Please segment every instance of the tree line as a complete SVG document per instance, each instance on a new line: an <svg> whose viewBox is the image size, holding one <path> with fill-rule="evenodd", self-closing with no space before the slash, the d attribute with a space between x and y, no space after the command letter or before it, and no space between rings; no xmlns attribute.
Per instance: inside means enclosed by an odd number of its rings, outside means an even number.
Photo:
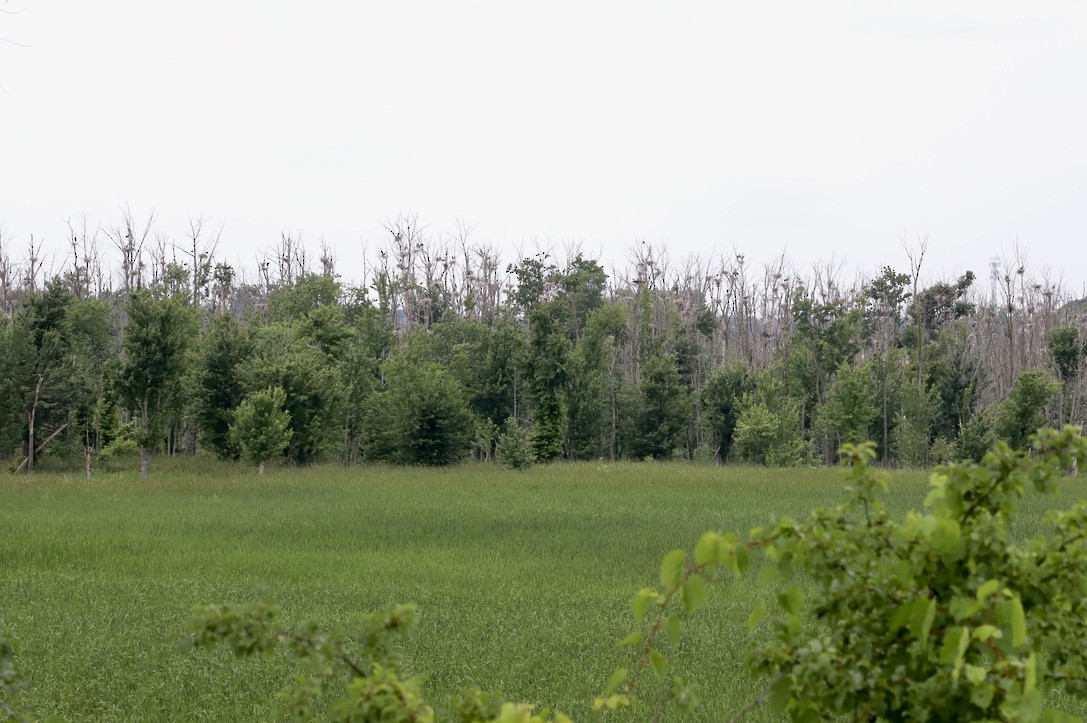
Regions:
<svg viewBox="0 0 1087 723"><path fill-rule="evenodd" d="M610 269L574 248L562 256L541 252L507 263L495 247L473 242L469 227L438 235L406 215L389 222L387 241L344 281L332 248L323 243L315 260L297 237L286 234L248 270L231 268L219 255L219 234L194 218L183 241L156 232L153 217L141 222L128 212L117 223L93 229L72 223L67 256L48 270L33 237L19 262L13 260L12 242L0 238L0 456L14 469L32 473L44 456L91 470L98 461L131 452L145 474L154 454L210 454L264 465L273 459L301 465L327 460L445 465L472 455L517 466L560 459L697 459L765 464L832 463L839 445L873 439L880 464L917 467L980 456L998 439L1017 449L1042 424L1082 423L1087 413L1087 302L1070 299L1060 284L1031 273L1020 252L992 268L987 290L974 274L928 283L922 275L927 239L905 244L909 265L847 280L841 266L826 262L800 272L784 257L757 267L737 253L672 261L661 248L636 243L624 265Z"/></svg>

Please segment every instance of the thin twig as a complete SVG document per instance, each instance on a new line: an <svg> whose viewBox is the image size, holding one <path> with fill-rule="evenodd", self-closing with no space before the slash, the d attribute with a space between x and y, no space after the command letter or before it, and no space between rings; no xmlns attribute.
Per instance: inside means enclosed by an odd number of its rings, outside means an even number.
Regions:
<svg viewBox="0 0 1087 723"><path fill-rule="evenodd" d="M654 714L651 720L651 723L659 723L661 717L666 709L667 703L670 697L670 678L665 680Z"/></svg>
<svg viewBox="0 0 1087 723"><path fill-rule="evenodd" d="M763 692L739 711L730 719L729 723L739 723L746 715L766 701L770 695L773 686L785 677L785 674L781 674L769 684Z"/></svg>
<svg viewBox="0 0 1087 723"><path fill-rule="evenodd" d="M357 663L344 653L340 653L338 658L354 672L359 677L368 677L368 673L360 667ZM296 641L304 643L312 647L316 647L315 641L311 639L292 632L280 630L277 634L282 637L286 637Z"/></svg>

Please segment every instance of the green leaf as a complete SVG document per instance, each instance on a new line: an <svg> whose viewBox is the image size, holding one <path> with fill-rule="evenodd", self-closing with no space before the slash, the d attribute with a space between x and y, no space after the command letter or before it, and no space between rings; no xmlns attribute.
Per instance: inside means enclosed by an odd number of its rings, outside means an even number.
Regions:
<svg viewBox="0 0 1087 723"><path fill-rule="evenodd" d="M630 699L627 695L616 694L611 695L606 698L599 697L594 700L593 708L598 711L603 710L616 710L625 708L630 706ZM556 723L563 721L569 721L569 719L564 717L556 718Z"/></svg>
<svg viewBox="0 0 1087 723"><path fill-rule="evenodd" d="M627 669L623 668L619 668L612 673L607 683L606 690L606 695L610 695L616 691L622 685L628 680Z"/></svg>
<svg viewBox="0 0 1087 723"><path fill-rule="evenodd" d="M637 622L642 622L646 609L649 603L655 595L655 591L649 588L642 588L636 594L631 606L634 617Z"/></svg>
<svg viewBox="0 0 1087 723"><path fill-rule="evenodd" d="M935 618L936 608L935 600L927 600L918 605L915 609L910 624L911 633L915 639L919 641L922 645L927 645L929 635Z"/></svg>
<svg viewBox="0 0 1087 723"><path fill-rule="evenodd" d="M636 645L642 642L643 638L643 633L635 631L617 643L617 647L626 647Z"/></svg>
<svg viewBox="0 0 1087 723"><path fill-rule="evenodd" d="M954 597L949 604L949 612L956 621L962 621L970 617L980 610L981 606L971 598L961 597Z"/></svg>
<svg viewBox="0 0 1087 723"><path fill-rule="evenodd" d="M735 554L737 566L736 576L744 575L750 571L750 554L746 545L740 544L735 549Z"/></svg>
<svg viewBox="0 0 1087 723"><path fill-rule="evenodd" d="M792 681L788 676L784 676L775 682L770 689L769 702L774 713L779 716L784 713L792 700Z"/></svg>
<svg viewBox="0 0 1087 723"><path fill-rule="evenodd" d="M1013 648L1022 645L1026 638L1026 623L1021 601L1017 596L997 604L997 619L1000 624L1008 628L1011 634L1010 641Z"/></svg>
<svg viewBox="0 0 1087 723"><path fill-rule="evenodd" d="M890 629L892 633L909 624L919 604L923 604L928 601L918 600L914 600L897 606L891 624Z"/></svg>
<svg viewBox="0 0 1087 723"><path fill-rule="evenodd" d="M664 679L667 667L667 659L660 653L656 651L652 651L649 656L649 661L652 668L657 677L662 680Z"/></svg>
<svg viewBox="0 0 1087 723"><path fill-rule="evenodd" d="M718 553L718 549L721 543L721 536L715 533L708 532L703 534L696 546L695 551L695 560L697 565L705 565L717 563Z"/></svg>
<svg viewBox="0 0 1087 723"><path fill-rule="evenodd" d="M704 605L706 600L706 584L702 577L695 575L687 579L683 585L682 594L685 611L688 615L692 614Z"/></svg>
<svg viewBox="0 0 1087 723"><path fill-rule="evenodd" d="M1024 667L1024 692L1029 693L1035 690L1037 681L1037 660L1036 655L1033 651L1029 657L1028 657Z"/></svg>
<svg viewBox="0 0 1087 723"><path fill-rule="evenodd" d="M668 553L662 561L660 572L660 579L662 584L669 589L674 588L679 584L682 579L686 561L684 550L676 549Z"/></svg>
<svg viewBox="0 0 1087 723"><path fill-rule="evenodd" d="M949 556L954 551L961 538L961 531L958 523L951 519L941 518L936 521L935 528L932 533L931 538L932 545L935 550L945 556Z"/></svg>
<svg viewBox="0 0 1087 723"><path fill-rule="evenodd" d="M671 615L666 622L666 630L669 641L673 646L678 645L682 634L682 621L677 615Z"/></svg>
<svg viewBox="0 0 1087 723"><path fill-rule="evenodd" d="M752 611L749 617L748 624L750 631L753 631L766 614L767 610L765 603L759 603Z"/></svg>
<svg viewBox="0 0 1087 723"><path fill-rule="evenodd" d="M791 615L798 615L803 601L802 594L796 586L792 586L783 592L779 594L778 599L779 603L785 612Z"/></svg>
<svg viewBox="0 0 1087 723"><path fill-rule="evenodd" d="M1025 616L1021 601L1019 597L1015 597L1010 600L1010 624L1012 636L1011 641L1012 645L1017 647L1023 644L1026 639L1026 625Z"/></svg>
<svg viewBox="0 0 1087 723"><path fill-rule="evenodd" d="M976 686L971 690L970 697L972 703L979 708L983 710L988 709L991 704L996 689L994 685L990 684L985 684Z"/></svg>
<svg viewBox="0 0 1087 723"><path fill-rule="evenodd" d="M988 597L1000 587L1000 581L995 579L986 582L978 589L976 597L978 603L984 603Z"/></svg>
<svg viewBox="0 0 1087 723"><path fill-rule="evenodd" d="M1036 689L1029 692L1024 693L1017 707L1020 720L1027 721L1033 721L1040 720L1042 712L1043 697L1041 691Z"/></svg>
<svg viewBox="0 0 1087 723"><path fill-rule="evenodd" d="M720 551L720 560L722 565L726 567L736 578L740 575L736 554L736 547L732 544L722 544Z"/></svg>
<svg viewBox="0 0 1087 723"><path fill-rule="evenodd" d="M987 670L983 667L975 666L967 663L964 668L967 680L974 685L979 685L984 681L987 675Z"/></svg>
<svg viewBox="0 0 1087 723"><path fill-rule="evenodd" d="M944 638L940 656L941 664L952 666L952 680L957 680L963 663L965 653L969 645L970 637L968 629L962 626L957 626L949 629Z"/></svg>
<svg viewBox="0 0 1087 723"><path fill-rule="evenodd" d="M759 585L764 587L768 586L778 579L781 575L779 568L775 565L764 565L760 570L756 578Z"/></svg>

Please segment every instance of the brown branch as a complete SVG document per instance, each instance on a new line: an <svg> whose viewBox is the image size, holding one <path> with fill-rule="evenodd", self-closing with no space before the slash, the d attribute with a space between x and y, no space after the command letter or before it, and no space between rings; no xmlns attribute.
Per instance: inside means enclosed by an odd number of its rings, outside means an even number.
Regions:
<svg viewBox="0 0 1087 723"><path fill-rule="evenodd" d="M70 424L66 422L62 425L56 430L39 445L35 449L35 453L39 452L53 439L58 435Z"/></svg>
<svg viewBox="0 0 1087 723"><path fill-rule="evenodd" d="M64 430L69 424L66 422L35 448L35 454L43 449L47 444ZM18 474L28 463L30 458L28 454L11 474Z"/></svg>
<svg viewBox="0 0 1087 723"><path fill-rule="evenodd" d="M368 674L354 661L345 654L341 653L338 658L344 663L355 673L357 677L361 677L363 678L368 677Z"/></svg>
<svg viewBox="0 0 1087 723"><path fill-rule="evenodd" d="M785 674L783 673L773 680L762 693L745 706L730 719L728 723L738 723L749 713L767 700L774 685L784 678Z"/></svg>
<svg viewBox="0 0 1087 723"><path fill-rule="evenodd" d="M360 667L357 663L344 653L341 653L336 657L355 673L357 677L368 677L368 673ZM280 630L276 632L276 636L288 638L315 648L315 641L310 638L305 637L292 632Z"/></svg>
<svg viewBox="0 0 1087 723"><path fill-rule="evenodd" d="M666 680L659 697L658 702L653 715L651 719L651 723L659 723L660 719L665 711L671 692L669 685L668 686L669 680Z"/></svg>

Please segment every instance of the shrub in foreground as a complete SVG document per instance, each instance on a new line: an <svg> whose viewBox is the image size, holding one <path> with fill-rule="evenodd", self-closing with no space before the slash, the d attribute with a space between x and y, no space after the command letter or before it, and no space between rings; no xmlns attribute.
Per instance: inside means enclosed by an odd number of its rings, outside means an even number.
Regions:
<svg viewBox="0 0 1087 723"><path fill-rule="evenodd" d="M749 626L766 634L750 655L751 670L768 682L765 696L777 712L799 721L841 716L857 720L1064 720L1068 717L1044 708L1044 691L1060 687L1078 697L1087 694L1087 518L1087 502L1050 516L1050 533L1021 543L1011 542L1009 527L1027 485L1051 494L1064 470L1087 457L1087 442L1071 426L1062 431L1041 430L1032 438L1030 451L1014 451L1002 442L978 464L955 464L935 469L924 513L910 512L900 519L891 516L880 501L886 478L868 465L875 452L871 444L842 448L851 498L838 508L816 510L803 522L785 518L741 537L707 532L690 555L674 549L662 560L660 587L640 590L632 605L637 628L623 643L639 647L638 661L631 674L617 669L598 708L625 708L639 690L643 671L652 670L660 680L661 701L690 701L689 689L670 675L686 618L705 602L707 581L719 573L746 574L754 551L765 559L758 574L768 601L751 612ZM804 580L815 593L806 602L798 583Z"/></svg>
<svg viewBox="0 0 1087 723"><path fill-rule="evenodd" d="M187 646L206 647L224 643L240 657L269 652L282 644L309 664L309 670L281 694L288 715L301 719L313 719L319 699L346 675L348 681L339 700L330 708L330 719L341 721L380 721L388 723L432 723L435 719L434 710L424 702L420 690L422 681L417 677L404 675L392 643L393 636L404 633L414 622L415 614L413 605L401 605L360 617L358 632L347 639L326 634L316 623L306 623L297 631L285 631L276 625L279 609L265 601L244 607L204 606L195 608L189 626L191 634L185 641ZM552 719L547 711L537 713L531 704L503 702L495 696L476 690L466 694L457 706L458 718L462 723L493 721L501 723L569 723L569 719L559 713Z"/></svg>
<svg viewBox="0 0 1087 723"><path fill-rule="evenodd" d="M15 696L16 691L27 687L27 683L21 676L15 664L15 644L7 637L0 633L0 720L8 720L21 721L27 719L17 713L8 701Z"/></svg>

